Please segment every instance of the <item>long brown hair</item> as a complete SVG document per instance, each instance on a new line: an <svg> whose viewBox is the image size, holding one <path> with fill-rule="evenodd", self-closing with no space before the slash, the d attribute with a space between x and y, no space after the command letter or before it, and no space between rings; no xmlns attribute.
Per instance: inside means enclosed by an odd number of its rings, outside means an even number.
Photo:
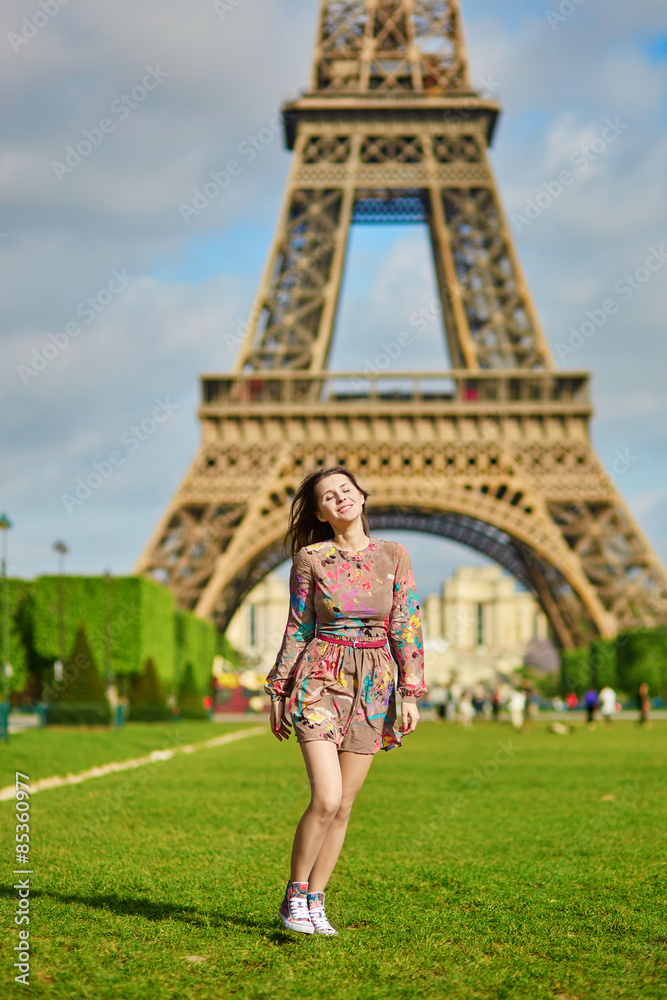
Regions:
<svg viewBox="0 0 667 1000"><path fill-rule="evenodd" d="M290 554L292 559L303 546L326 540L334 537L334 530L328 522L320 521L316 516L318 505L315 489L316 485L325 477L338 473L345 475L363 495L365 501L361 516L364 531L370 536L367 514L367 503L370 493L362 488L350 470L340 466L336 466L311 473L305 477L299 485L291 504L289 516L289 525L284 538L284 548L290 541Z"/></svg>

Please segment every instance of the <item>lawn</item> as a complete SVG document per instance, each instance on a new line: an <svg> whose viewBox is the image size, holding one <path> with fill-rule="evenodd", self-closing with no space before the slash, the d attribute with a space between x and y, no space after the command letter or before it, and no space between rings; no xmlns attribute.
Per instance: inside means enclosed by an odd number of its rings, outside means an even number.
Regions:
<svg viewBox="0 0 667 1000"><path fill-rule="evenodd" d="M132 723L119 728L99 727L52 727L30 729L10 734L8 742L0 741L0 788L14 783L16 770L28 774L32 780L58 775L62 777L112 762L118 762L141 757L154 750L175 749L180 746L203 741L250 726L250 722L230 723L210 723L184 720L177 723Z"/></svg>
<svg viewBox="0 0 667 1000"><path fill-rule="evenodd" d="M295 738L281 745L268 733L162 762L145 782L122 773L35 794L32 801L31 996L68 1000L212 1000L216 998L376 1000L428 997L551 1000L667 997L665 894L667 878L665 768L667 725L659 721L645 731L631 724L559 736L537 723L530 732L514 733L508 725L479 724L468 731L440 722L422 722L401 748L378 754L355 804L341 858L327 888L327 912L340 937L301 936L283 930L276 912L286 883L293 830L308 800L308 782ZM57 742L65 734L43 731L29 736L43 739L43 756L32 776L57 773ZM8 925L17 903L9 855L1 892ZM2 996L18 995L9 948L5 948ZM93 748L87 735L76 771L91 766ZM1 802L0 816L12 825L12 802ZM118 790L130 779L135 793L122 796ZM5 938L16 944L16 929Z"/></svg>

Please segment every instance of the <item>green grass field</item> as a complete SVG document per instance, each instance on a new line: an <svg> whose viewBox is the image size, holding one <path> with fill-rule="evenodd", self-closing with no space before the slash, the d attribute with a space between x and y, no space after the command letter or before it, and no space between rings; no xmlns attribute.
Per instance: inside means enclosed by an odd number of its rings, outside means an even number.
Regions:
<svg viewBox="0 0 667 1000"><path fill-rule="evenodd" d="M301 936L283 930L276 912L286 883L293 831L309 797L300 750L293 739L281 745L268 733L158 763L144 781L137 770L38 793L32 798L31 996L76 1000L212 1000L216 998L375 1000L428 997L551 1000L667 997L666 892L667 880L665 766L667 724L658 721L647 731L628 724L559 736L538 723L527 733L514 733L508 725L481 724L467 731L438 722L422 722L400 749L378 754L355 804L341 858L327 889L327 912L340 937ZM112 759L124 759L164 746L165 727L127 727L122 734L81 734L45 730L17 735L0 752L7 778L18 765L35 779ZM19 995L12 967L16 928L4 936L1 997ZM6 926L11 927L17 901L12 856L6 851L2 895ZM185 742L197 742L239 727L190 723ZM0 817L13 840L13 802L0 802Z"/></svg>

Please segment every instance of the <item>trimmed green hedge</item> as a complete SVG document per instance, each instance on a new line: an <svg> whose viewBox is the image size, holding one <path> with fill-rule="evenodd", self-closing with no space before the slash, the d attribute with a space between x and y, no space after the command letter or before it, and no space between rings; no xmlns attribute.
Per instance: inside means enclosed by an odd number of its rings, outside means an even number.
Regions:
<svg viewBox="0 0 667 1000"><path fill-rule="evenodd" d="M20 693L24 695L23 701L30 707L39 699L43 682L48 677L52 664L52 659L41 656L36 648L34 632L35 610L34 582L18 579L7 579L7 590L9 626L9 661L14 671L9 684L10 693L16 696Z"/></svg>
<svg viewBox="0 0 667 1000"><path fill-rule="evenodd" d="M154 660L159 674L167 685L173 682L174 656L174 631L173 627L174 599L170 589L144 577L110 577L43 576L35 579L35 644L40 655L54 659L59 657L59 593L62 585L65 629L65 645L68 649L74 640L74 633L79 622L85 622L91 650L106 673L107 661L112 674L134 673L151 656Z"/></svg>
<svg viewBox="0 0 667 1000"><path fill-rule="evenodd" d="M71 577L45 576L34 581L34 606L35 642L39 655L51 662L59 657L60 589L62 585L66 649L73 640L77 621L85 622L91 648L104 674L108 669L112 675L135 675L148 660L152 660L161 683L168 693L177 694L186 663L193 665L197 686L206 692L210 685L213 661L220 640L213 623L199 619L192 612L176 610L172 590L146 577Z"/></svg>
<svg viewBox="0 0 667 1000"><path fill-rule="evenodd" d="M217 650L217 631L211 622L200 619L192 613L177 610L174 615L175 641L175 675L177 687L179 687L185 674L186 665L190 664L193 668L195 685L203 694L208 693L211 681L213 660Z"/></svg>

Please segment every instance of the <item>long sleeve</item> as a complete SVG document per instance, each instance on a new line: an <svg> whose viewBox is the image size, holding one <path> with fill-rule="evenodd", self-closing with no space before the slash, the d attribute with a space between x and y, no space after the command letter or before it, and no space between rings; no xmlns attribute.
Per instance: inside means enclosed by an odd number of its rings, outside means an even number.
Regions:
<svg viewBox="0 0 667 1000"><path fill-rule="evenodd" d="M293 676L300 655L315 632L314 591L315 587L311 564L311 558L305 548L301 548L294 558L290 575L290 610L280 649L274 665L268 675L264 687L265 692L273 697L287 697L291 694Z"/></svg>
<svg viewBox="0 0 667 1000"><path fill-rule="evenodd" d="M414 578L409 555L404 545L397 543L397 564L395 573L393 593L393 603L388 626L388 636L391 649L398 666L398 681L397 690L401 697L416 698L425 693L423 638L420 611Z"/></svg>

